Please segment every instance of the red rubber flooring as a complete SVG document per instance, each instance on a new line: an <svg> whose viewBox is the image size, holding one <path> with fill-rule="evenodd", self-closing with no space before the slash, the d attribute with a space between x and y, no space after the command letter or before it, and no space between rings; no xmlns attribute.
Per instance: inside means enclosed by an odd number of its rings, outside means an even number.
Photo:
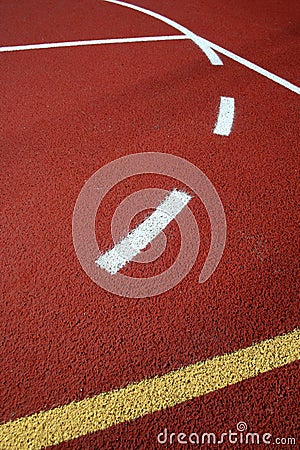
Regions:
<svg viewBox="0 0 300 450"><path fill-rule="evenodd" d="M1 290L2 294L0 398L1 421L5 422L119 387L247 346L292 330L299 326L298 241L299 98L297 94L222 55L223 66L212 66L201 50L189 41L171 41L119 44L0 53L1 76L1 230ZM122 156L142 152L164 152L185 158L203 171L213 183L223 203L227 222L226 248L218 268L206 284L197 283L210 243L209 219L201 201L196 198L190 206L200 227L201 250L195 266L179 285L158 296L134 299L113 295L93 283L80 266L72 241L72 218L75 202L83 185L100 167ZM222 434L242 420L254 428L282 437L297 436L298 362L161 412L59 445L58 449L158 449L157 435L166 428L171 432L213 431ZM300 9L297 1L170 1L140 0L138 4L175 20L197 34L299 86L299 27ZM1 46L67 41L180 34L173 29L155 19L117 5L93 0L56 2L31 0L3 2L0 8L0 32ZM165 177L147 175L134 177L107 195L97 215L97 235L103 249L111 247L110 225L113 212L122 199L139 189L155 187L171 190L175 182ZM172 224L167 228L168 248L155 264L140 267L134 262L123 273L147 277L160 272L170 266L179 249L180 237L178 227ZM228 137L213 134L221 96L234 97L236 109L232 132Z"/></svg>

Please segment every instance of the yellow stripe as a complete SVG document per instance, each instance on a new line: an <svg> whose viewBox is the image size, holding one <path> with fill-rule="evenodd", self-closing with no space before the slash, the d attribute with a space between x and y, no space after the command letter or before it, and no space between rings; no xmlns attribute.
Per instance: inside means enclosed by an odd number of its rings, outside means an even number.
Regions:
<svg viewBox="0 0 300 450"><path fill-rule="evenodd" d="M7 450L14 450L39 449L73 439L94 432L105 429L113 425L138 418L150 413L179 404L186 401L250 378L300 359L299 341L300 337L300 330L296 329L288 334L276 337L237 351L233 353L220 356L182 368L164 375L144 380L121 389L108 392L47 411L41 412L6 423L0 426L0 449Z"/></svg>

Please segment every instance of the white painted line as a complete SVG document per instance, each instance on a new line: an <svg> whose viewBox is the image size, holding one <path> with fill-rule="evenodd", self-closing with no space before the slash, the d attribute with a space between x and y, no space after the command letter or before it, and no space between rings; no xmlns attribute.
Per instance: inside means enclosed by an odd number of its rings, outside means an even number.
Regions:
<svg viewBox="0 0 300 450"><path fill-rule="evenodd" d="M104 1L117 4L123 6L136 10L153 17L164 22L183 33L183 35L175 36L139 37L141 38L121 38L101 40L78 41L70 42L64 42L45 44L38 44L0 47L0 52L11 52L21 50L46 49L49 48L70 47L94 45L109 44L136 42L142 42L170 40L181 40L190 39L204 52L213 65L224 65L216 52L220 53L233 60L258 73L293 92L300 95L300 88L292 83L253 63L229 51L206 39L199 36L172 20L146 9L127 3L116 0L104 0Z"/></svg>
<svg viewBox="0 0 300 450"><path fill-rule="evenodd" d="M147 15L155 18L169 25L175 29L181 32L188 38L194 42L205 54L209 60L213 65L223 65L222 61L220 58L207 42L209 42L194 33L185 27L170 19L162 15L141 7L125 2L117 0L104 0L104 1L126 7L143 13Z"/></svg>
<svg viewBox="0 0 300 450"><path fill-rule="evenodd" d="M237 62L258 73L262 75L276 83L300 95L300 87L297 86L286 80L251 62L246 59L239 56L213 43L209 41L206 41L208 45L215 50L229 58Z"/></svg>
<svg viewBox="0 0 300 450"><path fill-rule="evenodd" d="M235 106L235 102L234 98L228 97L221 97L220 102L218 118L214 130L214 134L225 136L229 136L232 128L234 118Z"/></svg>
<svg viewBox="0 0 300 450"><path fill-rule="evenodd" d="M97 265L111 274L115 274L143 250L158 234L164 230L167 226L182 210L192 198L189 194L175 189L169 193L164 200L149 217L144 220L138 227L133 230L123 239L110 250L103 254L95 261Z"/></svg>
<svg viewBox="0 0 300 450"><path fill-rule="evenodd" d="M250 69L255 71L260 74L282 86L300 95L300 88L284 79L272 73L249 61L205 39L199 36L170 19L146 9L131 4L116 0L104 0L104 1L120 5L136 10L165 22L174 28L180 31L194 42L206 55L212 64L217 65L222 65L223 63L215 51L224 55L245 66Z"/></svg>
<svg viewBox="0 0 300 450"><path fill-rule="evenodd" d="M124 43L147 42L165 41L178 40L185 40L190 38L184 35L171 35L169 36L160 36L128 38L117 38L111 39L91 40L81 41L61 42L53 43L33 44L13 46L0 47L0 52L9 52L22 51L53 48L72 47L85 46L98 45L115 44Z"/></svg>

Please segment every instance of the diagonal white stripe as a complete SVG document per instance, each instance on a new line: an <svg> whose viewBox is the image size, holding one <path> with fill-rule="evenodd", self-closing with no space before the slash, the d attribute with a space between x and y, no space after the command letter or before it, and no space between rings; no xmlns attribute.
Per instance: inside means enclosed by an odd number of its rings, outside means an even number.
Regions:
<svg viewBox="0 0 300 450"><path fill-rule="evenodd" d="M213 49L227 57L252 70L280 85L297 94L300 95L300 87L273 73L255 64L248 60L237 55L232 52L221 47L209 41L206 41L209 46Z"/></svg>
<svg viewBox="0 0 300 450"><path fill-rule="evenodd" d="M164 230L167 226L182 210L192 198L189 194L173 189L164 200L149 217L117 244L110 250L103 254L95 261L97 265L111 274L115 274L144 249L158 234Z"/></svg>

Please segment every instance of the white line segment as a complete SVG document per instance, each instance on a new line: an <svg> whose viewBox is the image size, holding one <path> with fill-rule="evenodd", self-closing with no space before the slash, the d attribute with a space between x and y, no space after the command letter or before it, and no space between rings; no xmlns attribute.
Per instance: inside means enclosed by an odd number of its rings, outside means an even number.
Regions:
<svg viewBox="0 0 300 450"><path fill-rule="evenodd" d="M234 118L235 106L235 102L234 98L228 97L221 97L220 102L218 118L214 130L214 134L224 136L228 136L231 132L232 127Z"/></svg>
<svg viewBox="0 0 300 450"><path fill-rule="evenodd" d="M257 65L244 58L241 57L209 41L206 41L212 48L227 57L233 60L262 75L280 85L300 95L300 87L297 86L288 81Z"/></svg>
<svg viewBox="0 0 300 450"><path fill-rule="evenodd" d="M132 9L136 10L162 21L183 33L183 35L175 36L140 37L136 38L123 38L95 40L67 42L63 42L44 44L31 44L25 45L0 47L0 52L10 52L24 50L45 49L52 48L85 46L92 45L111 44L136 42L140 42L176 40L183 40L188 39L193 41L206 55L213 65L221 65L223 64L217 53L220 53L225 56L266 77L274 82L299 95L300 95L300 87L269 71L253 63L248 60L233 53L206 39L199 36L172 20L166 17L146 9L131 4L116 0L104 0L104 1L120 5Z"/></svg>
<svg viewBox="0 0 300 450"><path fill-rule="evenodd" d="M178 40L185 40L190 39L184 35L171 35L169 36L151 36L147 37L125 38L104 39L96 40L75 41L67 42L48 43L23 45L13 46L0 47L0 52L9 52L22 51L44 49L55 48L72 47L85 46L98 45L115 44L124 43L147 42L165 41Z"/></svg>
<svg viewBox="0 0 300 450"><path fill-rule="evenodd" d="M161 232L165 229L170 222L179 214L192 198L189 194L175 189L169 193L164 200L149 217L144 220L138 227L133 230L123 239L110 250L103 254L95 261L97 265L111 274L115 274L143 250Z"/></svg>
<svg viewBox="0 0 300 450"><path fill-rule="evenodd" d="M170 19L166 17L146 9L131 4L116 0L104 0L104 1L120 5L132 9L136 10L162 21L180 31L193 41L206 55L212 64L217 65L222 65L223 63L215 51L224 55L264 76L282 86L300 95L300 88L284 79L272 73L249 61L205 39L199 36Z"/></svg>
<svg viewBox="0 0 300 450"><path fill-rule="evenodd" d="M104 0L104 1L111 3L129 8L140 12L157 19L169 25L175 29L179 31L188 38L192 40L205 54L213 66L214 65L223 65L223 62L213 49L208 45L206 40L197 35L185 27L170 19L160 14L154 12L150 10L125 2L117 0Z"/></svg>

